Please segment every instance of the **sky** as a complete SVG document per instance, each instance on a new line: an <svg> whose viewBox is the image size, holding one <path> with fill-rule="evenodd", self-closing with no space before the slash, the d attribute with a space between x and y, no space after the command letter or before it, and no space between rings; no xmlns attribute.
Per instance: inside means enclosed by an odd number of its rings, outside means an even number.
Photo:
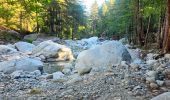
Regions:
<svg viewBox="0 0 170 100"><path fill-rule="evenodd" d="M95 0L82 0L84 5L86 6L88 12L89 10L90 12L90 9L92 5L95 1ZM96 0L97 1L99 6L103 5L101 4L106 0Z"/></svg>

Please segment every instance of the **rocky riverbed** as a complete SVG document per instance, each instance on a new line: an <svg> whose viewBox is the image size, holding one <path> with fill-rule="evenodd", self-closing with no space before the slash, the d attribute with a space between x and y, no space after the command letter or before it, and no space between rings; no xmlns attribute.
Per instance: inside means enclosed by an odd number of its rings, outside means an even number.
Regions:
<svg viewBox="0 0 170 100"><path fill-rule="evenodd" d="M149 52L146 56L142 57L142 53L140 49L131 49L131 46L127 45L125 41L108 41L110 40L101 41L96 37L91 37L93 38L79 40L75 41L71 40L61 40L57 38L53 38L43 39L37 38L31 43L33 44L21 41L14 44L0 45L0 100L68 100L151 100L169 100L170 82L170 54L161 55L151 52Z"/></svg>

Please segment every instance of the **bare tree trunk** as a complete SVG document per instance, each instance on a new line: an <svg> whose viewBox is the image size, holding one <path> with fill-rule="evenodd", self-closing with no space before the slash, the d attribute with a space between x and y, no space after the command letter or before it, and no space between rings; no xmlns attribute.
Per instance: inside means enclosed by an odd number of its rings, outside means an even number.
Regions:
<svg viewBox="0 0 170 100"><path fill-rule="evenodd" d="M161 40L163 39L161 39L162 25L162 0L160 2L160 13L158 27L157 38L157 42L158 48L162 49L160 48L162 47L161 44L162 43Z"/></svg>
<svg viewBox="0 0 170 100"><path fill-rule="evenodd" d="M141 3L140 5L140 0L137 0L136 4L137 10L137 30L138 44L141 46L143 46L143 42L142 44L143 41L142 36L142 19L140 9Z"/></svg>
<svg viewBox="0 0 170 100"><path fill-rule="evenodd" d="M160 45L163 52L164 43L165 41L164 42L165 37L166 25L167 24L166 21L166 13L163 21L163 24L161 30L161 38Z"/></svg>
<svg viewBox="0 0 170 100"><path fill-rule="evenodd" d="M167 12L166 21L166 28L164 40L164 53L170 53L170 0L167 0L167 10L166 14Z"/></svg>
<svg viewBox="0 0 170 100"><path fill-rule="evenodd" d="M151 15L148 20L148 24L147 31L145 38L145 48L149 47L148 46L148 38L150 27L151 19Z"/></svg>
<svg viewBox="0 0 170 100"><path fill-rule="evenodd" d="M50 7L49 11L50 9L50 33L54 33L54 18L53 11L54 13L53 8L54 7Z"/></svg>
<svg viewBox="0 0 170 100"><path fill-rule="evenodd" d="M137 5L138 7L138 2L135 0L134 0L135 4L134 9L135 9L134 20L133 18L134 21L133 26L133 30L134 34L133 35L133 42L134 44L138 44L138 37L137 39L138 35L137 31L138 33L137 28L137 24L138 16L137 18L138 14L138 9Z"/></svg>

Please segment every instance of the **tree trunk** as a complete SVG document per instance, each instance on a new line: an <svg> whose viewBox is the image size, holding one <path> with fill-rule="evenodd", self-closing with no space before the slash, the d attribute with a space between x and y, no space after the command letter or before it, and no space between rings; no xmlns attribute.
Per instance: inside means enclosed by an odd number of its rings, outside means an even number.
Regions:
<svg viewBox="0 0 170 100"><path fill-rule="evenodd" d="M164 43L165 41L164 42L165 37L166 25L167 24L166 19L166 13L162 22L163 24L161 30L161 38L160 45L163 52Z"/></svg>
<svg viewBox="0 0 170 100"><path fill-rule="evenodd" d="M21 10L20 15L20 33L22 33L22 17L23 15Z"/></svg>
<svg viewBox="0 0 170 100"><path fill-rule="evenodd" d="M54 8L52 7L50 7L50 33L54 33Z"/></svg>
<svg viewBox="0 0 170 100"><path fill-rule="evenodd" d="M162 22L163 24L162 17L162 0L160 2L160 13L158 26L157 39L157 44L159 49L163 48L162 47L162 33L161 35L162 31Z"/></svg>
<svg viewBox="0 0 170 100"><path fill-rule="evenodd" d="M136 15L137 23L137 30L138 44L141 46L143 46L143 42L144 42L142 38L142 19L140 9L140 4L141 6L140 1L141 0L137 0L136 4L137 10L137 17Z"/></svg>
<svg viewBox="0 0 170 100"><path fill-rule="evenodd" d="M166 14L167 12L166 19L166 24L167 22L166 27L165 35L164 42L164 53L170 53L170 0L167 0L167 9Z"/></svg>
<svg viewBox="0 0 170 100"><path fill-rule="evenodd" d="M151 19L151 15L148 20L148 24L147 31L145 38L145 48L149 47L148 46L148 39L150 27Z"/></svg>
<svg viewBox="0 0 170 100"><path fill-rule="evenodd" d="M134 0L135 4L134 9L135 9L135 13L133 19L134 20L133 25L133 34L134 32L133 37L133 42L135 45L138 44L138 40L137 36L138 38L137 27L137 19L138 13L138 9L137 5L138 7L138 2L135 0Z"/></svg>

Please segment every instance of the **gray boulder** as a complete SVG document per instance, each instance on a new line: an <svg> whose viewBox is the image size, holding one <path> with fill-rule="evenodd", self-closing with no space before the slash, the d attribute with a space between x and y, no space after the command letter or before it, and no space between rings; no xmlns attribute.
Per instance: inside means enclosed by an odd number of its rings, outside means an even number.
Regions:
<svg viewBox="0 0 170 100"><path fill-rule="evenodd" d="M30 71L30 72L33 71L37 70L43 67L43 62L40 61L36 59L28 58L19 58L21 59L12 60L1 62L0 63L0 71L1 71L5 73L11 73L17 70Z"/></svg>
<svg viewBox="0 0 170 100"><path fill-rule="evenodd" d="M29 41L33 41L37 39L39 34L30 34L25 36L24 35L24 40Z"/></svg>
<svg viewBox="0 0 170 100"><path fill-rule="evenodd" d="M43 67L43 62L40 61L40 60L29 58L23 58L18 60L17 59L15 67L17 71L18 70L31 71L33 71L39 69L41 67Z"/></svg>
<svg viewBox="0 0 170 100"><path fill-rule="evenodd" d="M61 61L72 60L74 59L73 56L71 49L63 45L61 45L57 43L55 43L50 40L48 41L46 41L41 43L33 49L32 53L33 55L38 57L39 56L43 55L44 57L51 60L50 58L55 59L56 59L55 62L56 60Z"/></svg>
<svg viewBox="0 0 170 100"><path fill-rule="evenodd" d="M131 62L131 57L125 46L121 45L123 44L117 41L111 41L106 43L105 43L101 45L99 45L84 51L79 54L77 58L75 67L79 74L83 74L88 72L92 69L96 68L100 68L105 67L105 68L102 69L108 69L115 65L120 64L122 60L123 61Z"/></svg>
<svg viewBox="0 0 170 100"><path fill-rule="evenodd" d="M16 60L10 60L12 61L8 61L0 62L0 71L4 72L5 73L11 73L16 70L15 67Z"/></svg>
<svg viewBox="0 0 170 100"><path fill-rule="evenodd" d="M0 45L0 55L7 54L16 53L17 51L17 50L11 47L4 45Z"/></svg>
<svg viewBox="0 0 170 100"><path fill-rule="evenodd" d="M33 48L35 48L35 45L31 44L32 43L22 42L18 42L14 44L17 49L22 52L32 52Z"/></svg>

